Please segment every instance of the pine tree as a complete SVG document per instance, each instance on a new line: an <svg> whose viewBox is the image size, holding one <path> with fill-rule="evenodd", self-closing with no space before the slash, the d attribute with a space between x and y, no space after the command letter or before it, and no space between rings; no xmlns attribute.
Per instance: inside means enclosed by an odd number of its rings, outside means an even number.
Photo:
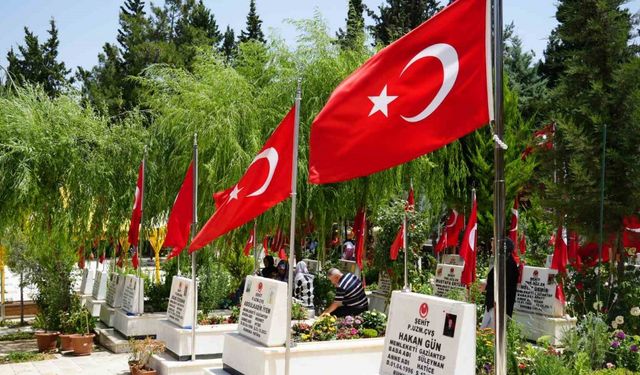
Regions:
<svg viewBox="0 0 640 375"><path fill-rule="evenodd" d="M556 209L559 217L566 215L566 223L581 234L597 240L599 232L600 180L603 131L607 127L604 212L605 240L612 236L619 240L623 217L633 213L640 205L640 174L638 146L640 142L640 104L637 100L640 94L640 75L630 74L638 71L639 62L630 45L632 29L630 13L622 7L624 0L561 0L556 15L559 24L553 34L547 56L552 57L556 82L552 97L558 130L554 139L555 150L546 162L548 176L557 175L557 184L549 177L545 183L548 205Z"/></svg>
<svg viewBox="0 0 640 375"><path fill-rule="evenodd" d="M83 83L82 88L83 100L97 109L107 114L111 117L115 117L120 114L124 103L123 98L122 85L125 78L122 67L122 62L120 58L118 47L114 44L106 43L103 47L103 52L98 55L98 65L89 70L79 67L76 75L77 79Z"/></svg>
<svg viewBox="0 0 640 375"><path fill-rule="evenodd" d="M229 59L233 57L235 53L237 46L235 40L235 34L233 30L228 25L223 36L223 39L220 51Z"/></svg>
<svg viewBox="0 0 640 375"><path fill-rule="evenodd" d="M364 40L365 35L364 28L364 19L363 15L364 7L362 0L349 0L348 7L348 13L346 21L346 31L339 29L337 36L338 42L343 49L355 49L361 46Z"/></svg>
<svg viewBox="0 0 640 375"><path fill-rule="evenodd" d="M59 45L58 30L53 19L50 22L49 37L44 44L40 44L38 38L28 28L24 27L25 35L25 46L18 46L19 55L11 48L7 55L8 65L8 71L12 79L17 83L30 83L42 85L46 93L52 97L59 95L63 88L71 82L67 77L70 72L66 67L64 62L58 62L58 49ZM12 81L8 78L7 83Z"/></svg>
<svg viewBox="0 0 640 375"><path fill-rule="evenodd" d="M370 28L373 35L375 44L387 45L404 35L430 18L441 9L439 1L435 0L387 0L387 4L383 4L378 7L379 15L369 10L368 11L369 16L373 18L374 24Z"/></svg>
<svg viewBox="0 0 640 375"><path fill-rule="evenodd" d="M259 17L256 10L255 0L250 0L250 7L248 15L247 14L246 30L242 30L239 38L240 42L257 41L262 43L266 43L261 27L262 21Z"/></svg>

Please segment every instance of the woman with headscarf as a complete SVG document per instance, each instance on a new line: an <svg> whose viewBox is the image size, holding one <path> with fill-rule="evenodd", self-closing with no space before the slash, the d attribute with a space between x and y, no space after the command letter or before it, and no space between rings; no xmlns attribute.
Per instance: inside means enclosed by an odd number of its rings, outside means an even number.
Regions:
<svg viewBox="0 0 640 375"><path fill-rule="evenodd" d="M313 286L314 276L309 273L306 263L303 261L299 261L295 267L294 286L294 292L293 297L295 301L304 307L310 309L314 309L313 299L314 301L314 295Z"/></svg>

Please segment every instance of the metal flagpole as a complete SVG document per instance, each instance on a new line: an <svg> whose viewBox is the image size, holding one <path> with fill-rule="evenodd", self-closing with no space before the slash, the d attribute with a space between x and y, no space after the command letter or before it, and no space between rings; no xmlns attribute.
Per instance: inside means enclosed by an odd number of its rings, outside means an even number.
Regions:
<svg viewBox="0 0 640 375"><path fill-rule="evenodd" d="M409 290L407 270L408 255L407 250L407 219L406 208L404 214L403 218L402 231L403 240L404 262L404 283L403 290L404 292L408 292Z"/></svg>
<svg viewBox="0 0 640 375"><path fill-rule="evenodd" d="M291 213L289 249L289 257L288 261L289 267L288 271L287 296L287 315L286 324L285 375L290 375L291 329L291 319L293 284L293 274L295 250L295 234L297 190L298 140L300 112L301 92L301 79L298 79L295 102L295 114L294 125L293 146L291 198Z"/></svg>
<svg viewBox="0 0 640 375"><path fill-rule="evenodd" d="M146 163L147 151L147 147L145 144L142 166L142 184L141 195L140 220L138 246L136 250L136 254L139 262L137 272L138 279L141 275L141 266L140 262L141 258L141 250L143 226L144 210L145 183L146 175Z"/></svg>
<svg viewBox="0 0 640 375"><path fill-rule="evenodd" d="M504 129L503 116L503 23L502 0L494 0L494 71L495 93L494 166L495 170L494 191L494 248L495 252L494 261L494 279L495 327L496 331L495 340L495 375L507 375L506 349L506 251L504 234L505 220L505 189L504 156L506 146L503 142Z"/></svg>
<svg viewBox="0 0 640 375"><path fill-rule="evenodd" d="M259 270L259 256L257 242L257 219L254 219L253 232L253 237L254 257L254 274L256 274Z"/></svg>
<svg viewBox="0 0 640 375"><path fill-rule="evenodd" d="M191 264L192 282L194 291L193 296L193 318L191 334L191 345L192 351L191 358L192 362L196 360L196 333L197 319L198 303L197 305L198 297L198 292L196 276L196 252L191 253ZM191 241L195 237L197 230L197 214L198 180L198 154L197 133L194 133L193 154L193 211L191 233Z"/></svg>

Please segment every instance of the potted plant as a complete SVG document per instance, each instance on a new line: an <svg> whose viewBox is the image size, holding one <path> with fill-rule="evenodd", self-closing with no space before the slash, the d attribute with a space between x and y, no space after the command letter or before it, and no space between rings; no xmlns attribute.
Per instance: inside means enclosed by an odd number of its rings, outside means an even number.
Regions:
<svg viewBox="0 0 640 375"><path fill-rule="evenodd" d="M83 308L80 301L79 297L74 294L71 298L71 306L68 312L64 314L61 320L61 329L62 333L59 335L60 341L60 350L64 352L65 351L72 351L73 349L71 341L71 336L79 331L77 329L79 323L76 321L79 316L78 312Z"/></svg>
<svg viewBox="0 0 640 375"><path fill-rule="evenodd" d="M42 313L38 313L35 318L33 326L36 330L35 334L39 352L48 352L55 351L57 346L57 339L60 332L54 331L49 331L50 323L46 316Z"/></svg>
<svg viewBox="0 0 640 375"><path fill-rule="evenodd" d="M75 323L75 334L71 335L71 345L73 349L74 355L78 356L83 355L90 355L93 348L93 340L95 336L92 332L95 328L95 319L87 308L83 307L80 310L73 313L70 319Z"/></svg>
<svg viewBox="0 0 640 375"><path fill-rule="evenodd" d="M160 341L147 337L143 340L139 340L131 339L129 342L131 353L129 359L129 364L131 375L155 375L157 371L148 367L148 362L152 355L164 352L165 348L165 344Z"/></svg>

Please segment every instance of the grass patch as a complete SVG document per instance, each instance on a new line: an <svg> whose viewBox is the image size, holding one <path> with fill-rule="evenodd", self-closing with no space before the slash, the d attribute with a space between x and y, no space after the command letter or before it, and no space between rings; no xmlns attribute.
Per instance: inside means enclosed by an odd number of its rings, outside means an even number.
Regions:
<svg viewBox="0 0 640 375"><path fill-rule="evenodd" d="M12 333L0 336L0 341L13 341L20 340L33 339L35 336L33 332L14 332L16 333Z"/></svg>
<svg viewBox="0 0 640 375"><path fill-rule="evenodd" d="M12 363L17 363L26 362L39 361L56 358L51 354L40 353L28 351L15 351L17 352L12 352L7 355L2 359L0 363L5 363L3 364Z"/></svg>

